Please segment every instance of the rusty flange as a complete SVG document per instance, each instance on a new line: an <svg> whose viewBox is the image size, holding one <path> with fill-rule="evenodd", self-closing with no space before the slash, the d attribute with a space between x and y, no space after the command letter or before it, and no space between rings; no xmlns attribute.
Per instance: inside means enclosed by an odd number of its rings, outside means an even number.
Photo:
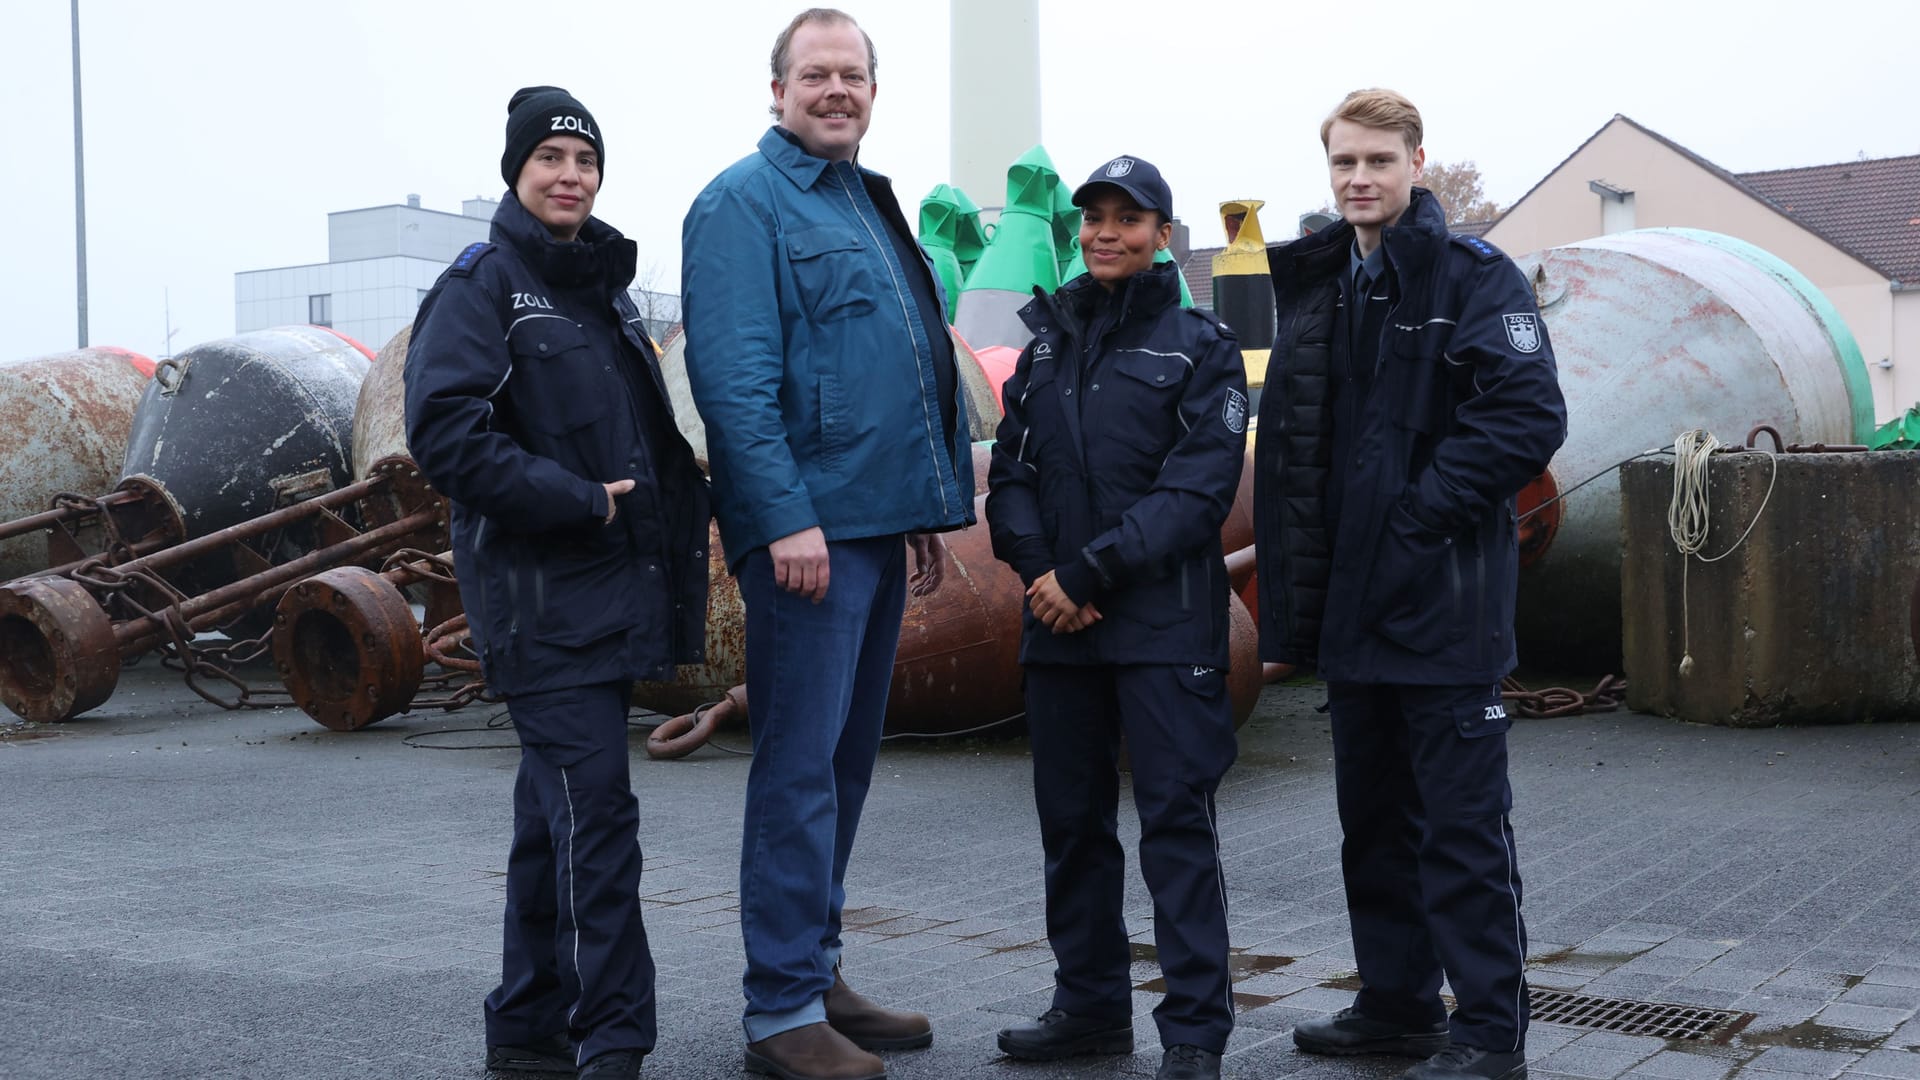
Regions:
<svg viewBox="0 0 1920 1080"><path fill-rule="evenodd" d="M120 668L119 650L111 621L86 588L67 578L24 578L0 587L0 703L30 722L66 721L104 702L114 691Z"/></svg>
<svg viewBox="0 0 1920 1080"><path fill-rule="evenodd" d="M433 529L408 545L430 551L440 551L449 546L446 525L448 514L448 502L432 489L414 462L404 455L389 455L369 465L365 478L386 477L388 482L383 491L363 501L368 528L390 524L423 509L437 509L437 519Z"/></svg>
<svg viewBox="0 0 1920 1080"><path fill-rule="evenodd" d="M183 542L188 537L184 511L161 482L145 475L133 474L123 478L114 490L134 497L128 500L115 502L106 511L110 542L109 561L115 564L133 560L141 551L166 547Z"/></svg>
<svg viewBox="0 0 1920 1080"><path fill-rule="evenodd" d="M402 592L381 576L363 568L350 566L329 570L299 583L283 596L276 610L273 641L275 664L295 703L313 719L332 730L355 730L405 710L420 687L425 664L418 627Z"/></svg>

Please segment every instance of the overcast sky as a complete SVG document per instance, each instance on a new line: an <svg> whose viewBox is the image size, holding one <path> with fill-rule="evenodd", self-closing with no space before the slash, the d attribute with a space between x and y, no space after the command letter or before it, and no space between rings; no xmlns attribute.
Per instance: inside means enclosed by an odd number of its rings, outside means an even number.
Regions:
<svg viewBox="0 0 1920 1080"><path fill-rule="evenodd" d="M505 102L517 86L549 82L570 88L599 119L609 154L597 214L634 238L660 282L677 292L680 219L711 175L751 149L767 123L767 51L797 0L416 3L409 0L81 0L91 341L161 355L169 293L176 350L233 332L235 271L326 261L326 213L422 197L425 207L457 212L461 198L497 195ZM1431 159L1477 161L1497 202L1514 200L1616 113L1623 113L1736 172L1919 152L1920 3L1696 3L1691 0L1311 4L1215 0L1040 0L1044 144L1070 180L1120 152L1160 164L1198 244L1220 243L1219 200L1265 198L1270 232L1326 198L1317 123L1349 88L1385 84L1407 93L1424 111ZM0 239L0 360L42 355L74 346L75 311L70 41L67 0L6 0L0 26L0 201L11 213ZM878 97L862 163L892 176L907 211L948 172L948 5L924 0L846 0L879 50Z"/></svg>

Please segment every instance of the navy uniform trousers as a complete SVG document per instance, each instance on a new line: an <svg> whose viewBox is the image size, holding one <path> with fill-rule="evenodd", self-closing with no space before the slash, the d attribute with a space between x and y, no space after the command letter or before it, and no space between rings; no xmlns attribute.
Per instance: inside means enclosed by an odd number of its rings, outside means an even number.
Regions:
<svg viewBox="0 0 1920 1080"><path fill-rule="evenodd" d="M1043 839L1048 937L1058 964L1052 1006L1077 1016L1125 1022L1131 1017L1130 945L1123 917L1125 853L1116 835L1120 738L1125 734L1141 831L1139 864L1154 904L1154 937L1167 992L1154 1013L1163 1046L1186 1044L1221 1053L1233 1026L1226 901L1216 833L1215 792L1238 752L1223 671L1168 665L1028 665L1025 676L1035 795Z"/></svg>
<svg viewBox="0 0 1920 1080"><path fill-rule="evenodd" d="M568 1035L576 1044L579 1064L614 1050L650 1051L656 1043L654 970L638 900L642 863L637 834L639 808L631 787L626 715L632 686L624 681L514 696L506 703L523 748L514 791L514 834L508 862L501 985L485 1000L486 1035L489 1045L522 1045L555 1035Z"/></svg>
<svg viewBox="0 0 1920 1080"><path fill-rule="evenodd" d="M1363 985L1354 1006L1370 1018L1429 1026L1448 1018L1439 993L1443 971L1457 1001L1449 1026L1453 1042L1496 1052L1523 1051L1528 1009L1523 972L1527 937L1520 913L1521 886L1510 823L1511 791L1507 776L1507 719L1497 686L1456 687L1336 683L1329 684L1338 810L1344 837L1341 853L1358 973Z"/></svg>

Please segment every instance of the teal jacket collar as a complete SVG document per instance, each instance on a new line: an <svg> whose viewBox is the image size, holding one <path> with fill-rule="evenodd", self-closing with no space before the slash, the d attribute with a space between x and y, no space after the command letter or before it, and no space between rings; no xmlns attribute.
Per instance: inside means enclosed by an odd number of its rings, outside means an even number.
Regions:
<svg viewBox="0 0 1920 1080"><path fill-rule="evenodd" d="M793 134L775 124L762 136L757 148L763 156L800 189L809 190L834 162L808 154ZM889 178L859 165L856 160L851 167L863 177L890 184Z"/></svg>

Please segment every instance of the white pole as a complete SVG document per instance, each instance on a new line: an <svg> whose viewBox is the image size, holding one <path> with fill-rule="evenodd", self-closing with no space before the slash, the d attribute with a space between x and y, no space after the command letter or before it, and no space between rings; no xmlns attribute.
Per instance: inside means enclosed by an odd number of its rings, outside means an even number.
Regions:
<svg viewBox="0 0 1920 1080"><path fill-rule="evenodd" d="M995 219L1005 200L1006 170L1012 162L1041 140L1040 66L1037 0L951 0L951 181L981 207L987 220Z"/></svg>
<svg viewBox="0 0 1920 1080"><path fill-rule="evenodd" d="M80 46L79 0L71 0L74 144L76 207L77 319L79 349L88 347L88 302L87 279L82 110Z"/></svg>

